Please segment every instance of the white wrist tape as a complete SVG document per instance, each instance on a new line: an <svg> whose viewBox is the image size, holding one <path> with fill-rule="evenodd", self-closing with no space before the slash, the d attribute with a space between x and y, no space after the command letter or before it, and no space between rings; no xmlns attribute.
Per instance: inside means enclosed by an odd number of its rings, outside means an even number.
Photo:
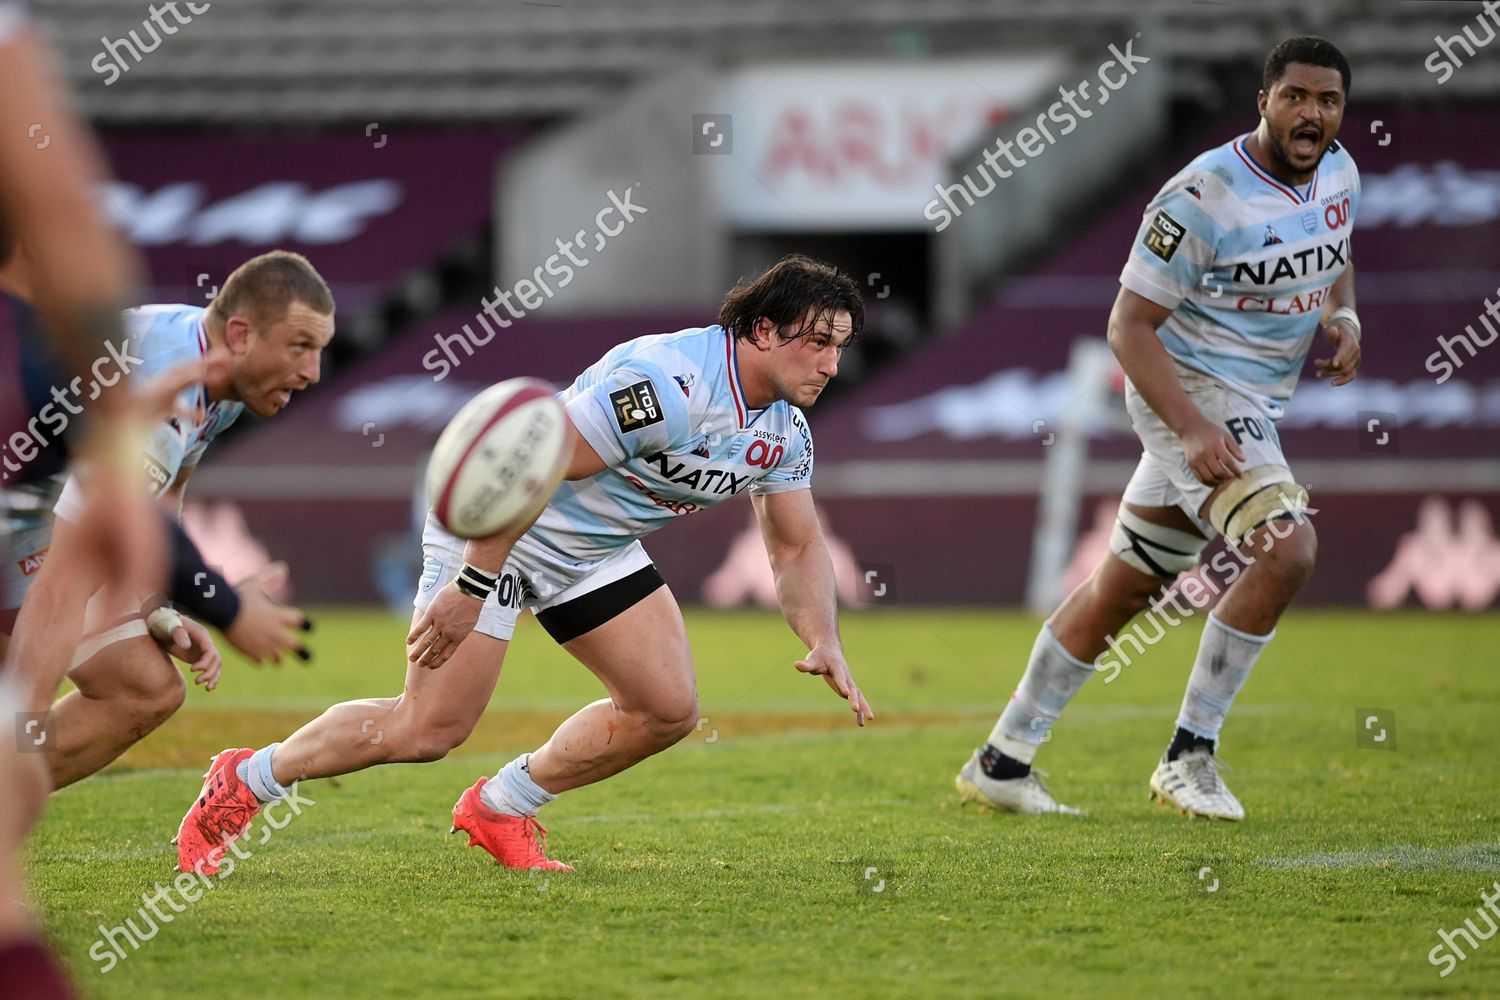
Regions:
<svg viewBox="0 0 1500 1000"><path fill-rule="evenodd" d="M160 643L171 644L174 631L182 625L182 618L174 609L164 606L152 612L147 619L147 627L152 637Z"/></svg>
<svg viewBox="0 0 1500 1000"><path fill-rule="evenodd" d="M1330 325L1334 322L1341 319L1345 320L1352 326L1357 341L1361 339L1362 333L1360 322L1353 308L1345 306L1336 309L1328 318L1326 325Z"/></svg>

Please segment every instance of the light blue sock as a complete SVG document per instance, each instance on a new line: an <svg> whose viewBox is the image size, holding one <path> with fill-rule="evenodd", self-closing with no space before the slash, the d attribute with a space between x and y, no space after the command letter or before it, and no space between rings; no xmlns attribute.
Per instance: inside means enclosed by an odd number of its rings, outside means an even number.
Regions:
<svg viewBox="0 0 1500 1000"><path fill-rule="evenodd" d="M279 800L287 794L287 790L277 783L273 775L272 758L273 753L281 744L277 742L262 748L238 764L236 771L238 778L247 785L262 803Z"/></svg>
<svg viewBox="0 0 1500 1000"><path fill-rule="evenodd" d="M1095 666L1072 655L1059 641L1049 623L1044 623L1035 641L1025 673L991 733L987 743L1017 761L1030 764L1062 711L1095 672Z"/></svg>
<svg viewBox="0 0 1500 1000"><path fill-rule="evenodd" d="M1258 657L1274 636L1275 631L1263 636L1255 636L1227 626L1211 612L1207 617L1176 726L1211 740L1217 740L1225 718L1235 698L1247 681Z"/></svg>
<svg viewBox="0 0 1500 1000"><path fill-rule="evenodd" d="M533 781L528 768L529 754L524 754L505 765L492 780L486 783L480 791L480 797L486 806L499 813L515 816L534 816L541 807L556 798L555 794L547 792Z"/></svg>

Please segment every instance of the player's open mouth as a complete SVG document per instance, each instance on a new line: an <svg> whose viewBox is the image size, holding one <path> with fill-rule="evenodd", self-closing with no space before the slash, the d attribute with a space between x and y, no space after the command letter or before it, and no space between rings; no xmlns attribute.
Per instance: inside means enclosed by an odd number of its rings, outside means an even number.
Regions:
<svg viewBox="0 0 1500 1000"><path fill-rule="evenodd" d="M283 408L289 404L292 394L290 390L280 390L275 393L273 398L277 401L278 408Z"/></svg>
<svg viewBox="0 0 1500 1000"><path fill-rule="evenodd" d="M1310 155L1315 152L1321 136L1319 131L1315 129L1302 129L1292 133L1292 147L1295 152L1302 155Z"/></svg>

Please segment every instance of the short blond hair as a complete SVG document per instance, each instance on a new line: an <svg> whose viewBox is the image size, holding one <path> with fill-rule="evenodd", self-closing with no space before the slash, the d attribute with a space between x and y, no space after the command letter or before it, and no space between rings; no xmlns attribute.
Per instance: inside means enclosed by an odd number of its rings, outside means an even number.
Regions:
<svg viewBox="0 0 1500 1000"><path fill-rule="evenodd" d="M335 310L334 298L327 284L307 258L300 254L282 250L274 250L249 259L232 272L209 307L223 322L235 315L249 315L259 327L269 326L283 319L294 302L300 302L319 314L332 315Z"/></svg>

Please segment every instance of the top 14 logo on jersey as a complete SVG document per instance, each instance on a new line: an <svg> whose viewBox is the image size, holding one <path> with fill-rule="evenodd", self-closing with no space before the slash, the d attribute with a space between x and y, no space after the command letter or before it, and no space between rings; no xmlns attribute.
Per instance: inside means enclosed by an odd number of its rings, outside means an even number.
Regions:
<svg viewBox="0 0 1500 1000"><path fill-rule="evenodd" d="M1177 251L1186 229L1166 212L1159 210L1150 225L1143 241L1148 250L1165 262L1169 262Z"/></svg>
<svg viewBox="0 0 1500 1000"><path fill-rule="evenodd" d="M650 380L644 380L618 390L609 396L616 421L622 433L638 430L661 421L665 418L658 402L655 388Z"/></svg>

